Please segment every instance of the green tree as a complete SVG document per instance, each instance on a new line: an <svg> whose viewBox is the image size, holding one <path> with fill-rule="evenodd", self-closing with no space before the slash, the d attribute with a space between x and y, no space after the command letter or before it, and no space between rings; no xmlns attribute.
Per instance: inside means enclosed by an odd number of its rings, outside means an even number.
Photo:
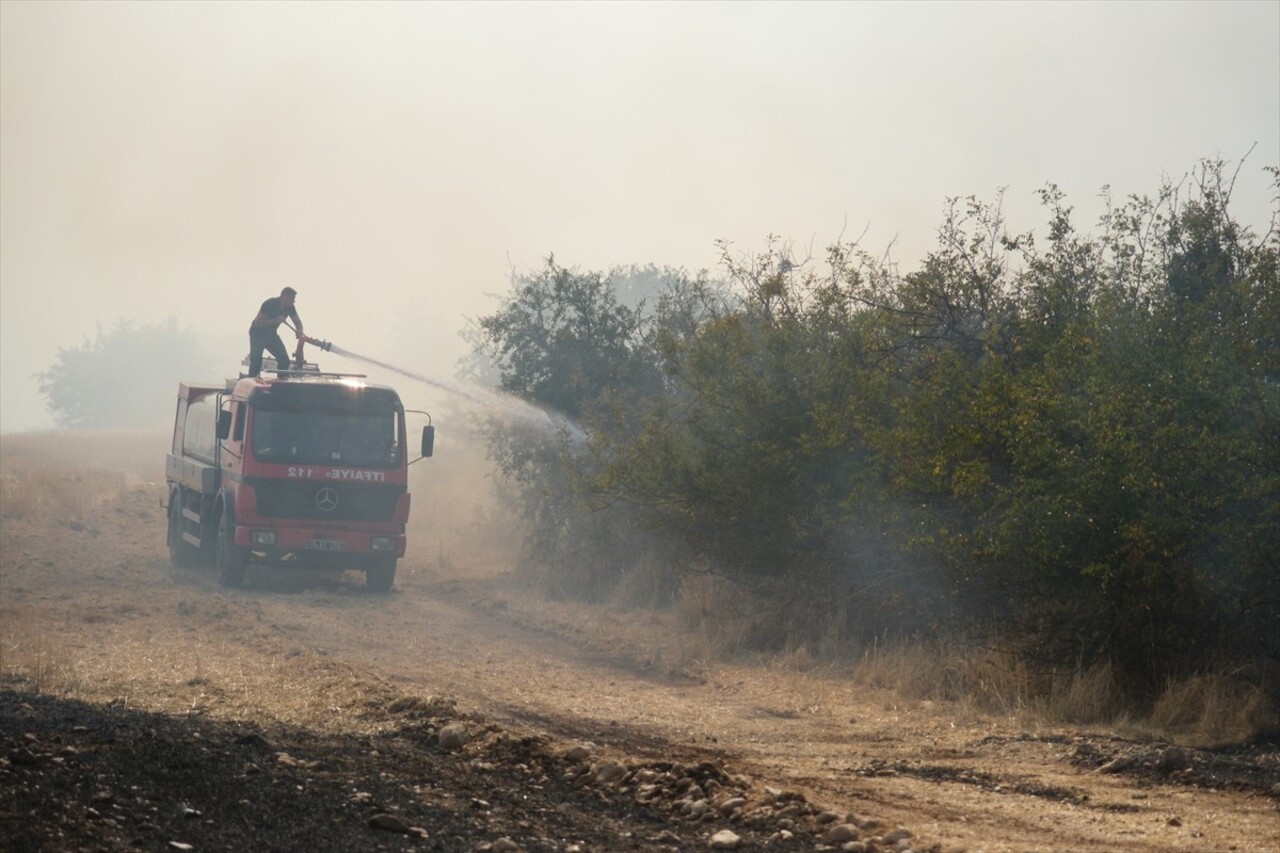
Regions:
<svg viewBox="0 0 1280 853"><path fill-rule="evenodd" d="M516 486L528 528L525 569L556 596L596 599L608 594L616 583L654 548L637 517L624 502L617 502L600 483L610 448L626 430L640 401L661 391L662 379L650 341L648 315L641 297L631 307L618 300L618 292L634 296L653 286L654 268L624 268L607 275L563 268L550 259L538 273L513 278L510 291L499 311L479 319L481 357L496 367L502 389L573 420L590 437L585 443L492 421L487 427L490 455ZM661 275L677 279L680 273L665 271Z"/></svg>
<svg viewBox="0 0 1280 853"><path fill-rule="evenodd" d="M598 273L582 273L559 266L549 257L545 269L534 275L515 278L505 304L495 313L479 320L487 353L498 368L502 389L573 419L582 417L594 402L611 393L644 389L658 377L644 345L646 326L643 311L619 303L611 278Z"/></svg>

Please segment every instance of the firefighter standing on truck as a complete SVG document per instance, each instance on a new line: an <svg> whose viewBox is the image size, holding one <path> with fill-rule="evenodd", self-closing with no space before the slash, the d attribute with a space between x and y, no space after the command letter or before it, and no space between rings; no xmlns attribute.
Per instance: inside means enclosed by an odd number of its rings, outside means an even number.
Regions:
<svg viewBox="0 0 1280 853"><path fill-rule="evenodd" d="M292 287L284 287L279 296L265 300L253 320L249 332L250 341L249 376L257 377L261 370L263 349L267 350L276 360L278 369L288 369L291 363L289 354L277 331L279 325L288 319L293 319L295 335L302 337L303 327L295 306L296 292Z"/></svg>

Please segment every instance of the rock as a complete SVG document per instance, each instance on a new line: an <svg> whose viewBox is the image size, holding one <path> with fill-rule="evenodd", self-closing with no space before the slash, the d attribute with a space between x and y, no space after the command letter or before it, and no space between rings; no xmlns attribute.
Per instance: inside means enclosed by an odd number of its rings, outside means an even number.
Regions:
<svg viewBox="0 0 1280 853"><path fill-rule="evenodd" d="M870 853L871 849L865 841L851 841L847 842L840 847L841 853Z"/></svg>
<svg viewBox="0 0 1280 853"><path fill-rule="evenodd" d="M33 766L37 764L37 757L25 747L21 747L9 753L9 759L13 764L23 766Z"/></svg>
<svg viewBox="0 0 1280 853"><path fill-rule="evenodd" d="M839 820L839 815L833 811L828 810L820 812L815 818L815 821L820 825L824 825Z"/></svg>
<svg viewBox="0 0 1280 853"><path fill-rule="evenodd" d="M830 828L823 836L823 842L829 844L842 844L849 841L859 840L860 833L856 825L845 823L840 823Z"/></svg>
<svg viewBox="0 0 1280 853"><path fill-rule="evenodd" d="M717 832L710 837L709 844L710 849L717 850L733 850L738 848L741 843L741 838L734 832L726 829Z"/></svg>
<svg viewBox="0 0 1280 853"><path fill-rule="evenodd" d="M883 841L887 844L896 844L901 841L912 837L911 831L900 827L890 832L883 835Z"/></svg>
<svg viewBox="0 0 1280 853"><path fill-rule="evenodd" d="M466 726L462 723L451 723L440 730L438 737L439 748L449 751L460 749L468 741Z"/></svg>
<svg viewBox="0 0 1280 853"><path fill-rule="evenodd" d="M179 841L169 841L167 846L171 849L182 851L191 851L195 849L191 844Z"/></svg>
<svg viewBox="0 0 1280 853"><path fill-rule="evenodd" d="M1130 755L1122 755L1116 757L1097 768L1095 772L1107 774L1119 772L1129 768L1135 763L1135 759Z"/></svg>
<svg viewBox="0 0 1280 853"><path fill-rule="evenodd" d="M1163 772L1172 772L1186 768L1190 765L1190 757L1186 751L1177 747L1170 747L1162 752L1156 761L1156 770Z"/></svg>
<svg viewBox="0 0 1280 853"><path fill-rule="evenodd" d="M491 853L518 853L522 848L515 842L509 838L505 837L501 837L493 842L490 846Z"/></svg>
<svg viewBox="0 0 1280 853"><path fill-rule="evenodd" d="M399 818L389 814L383 813L379 813L374 815L368 819L367 823L371 828L381 830L406 834L413 834L409 825Z"/></svg>
<svg viewBox="0 0 1280 853"><path fill-rule="evenodd" d="M736 810L745 807L747 800L743 797L733 797L719 804L718 810L721 815L727 816L731 814Z"/></svg>
<svg viewBox="0 0 1280 853"><path fill-rule="evenodd" d="M564 752L564 758L571 763L578 763L588 760L594 753L595 745L590 743L575 744Z"/></svg>
<svg viewBox="0 0 1280 853"><path fill-rule="evenodd" d="M595 775L595 779L598 784L612 784L621 780L626 775L627 771L625 767L615 762L604 762L596 770Z"/></svg>
<svg viewBox="0 0 1280 853"><path fill-rule="evenodd" d="M248 733L237 738L236 745L249 746L266 750L270 750L271 746L270 742L260 734L254 733Z"/></svg>

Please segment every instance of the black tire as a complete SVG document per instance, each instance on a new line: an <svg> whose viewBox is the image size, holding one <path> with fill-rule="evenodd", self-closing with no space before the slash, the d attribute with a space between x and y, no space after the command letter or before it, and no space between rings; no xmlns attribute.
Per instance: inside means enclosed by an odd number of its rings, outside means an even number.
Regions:
<svg viewBox="0 0 1280 853"><path fill-rule="evenodd" d="M200 555L199 550L185 541L182 536L184 521L182 515L182 495L180 491L176 491L170 498L168 525L168 544L171 563L176 567L182 568L191 567L197 563Z"/></svg>
<svg viewBox="0 0 1280 853"><path fill-rule="evenodd" d="M232 529L228 516L228 512L224 511L221 516L215 543L215 562L221 586L236 588L243 586L246 570L250 556L248 549L237 548L234 543Z"/></svg>
<svg viewBox="0 0 1280 853"><path fill-rule="evenodd" d="M390 593L393 587L396 573L397 561L395 557L380 559L368 566L365 571L367 589L372 593L384 595Z"/></svg>

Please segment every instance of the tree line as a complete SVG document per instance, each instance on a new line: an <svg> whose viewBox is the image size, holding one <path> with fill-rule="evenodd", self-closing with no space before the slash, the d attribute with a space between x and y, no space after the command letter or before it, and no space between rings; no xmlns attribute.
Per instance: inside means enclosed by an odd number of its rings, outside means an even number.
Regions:
<svg viewBox="0 0 1280 853"><path fill-rule="evenodd" d="M1165 182L1154 196L1110 197L1095 231L1078 230L1064 194L1051 184L1039 192L1048 227L1042 233L1013 231L997 199L948 201L933 250L907 273L889 259L840 240L819 257L798 257L776 237L751 254L722 243L716 275L646 266L591 273L549 261L536 272L515 276L498 310L478 320L478 353L492 363L503 389L578 422L589 438L556 440L491 425L490 452L517 489L529 526L526 566L554 594L595 599L642 588L651 603L670 601L690 572L709 572L750 589L762 604L750 642L764 648L803 641L819 629L856 645L888 637L971 636L1013 645L1027 660L1054 667L1109 661L1138 695L1156 690L1168 678L1210 667L1246 665L1260 678L1280 657L1280 234L1242 227L1228 210L1234 179L1221 161L1204 161L1180 183Z"/></svg>

